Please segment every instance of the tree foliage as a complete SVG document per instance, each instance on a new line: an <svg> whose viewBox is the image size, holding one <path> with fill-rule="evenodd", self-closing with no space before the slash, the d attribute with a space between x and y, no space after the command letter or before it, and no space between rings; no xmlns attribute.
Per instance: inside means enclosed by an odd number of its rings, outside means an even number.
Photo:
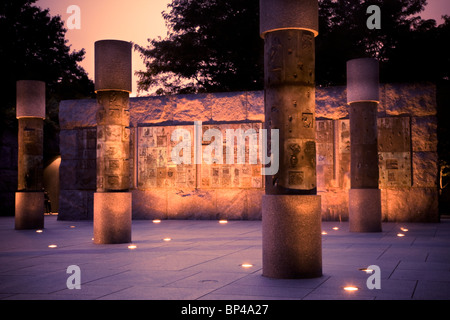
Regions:
<svg viewBox="0 0 450 320"><path fill-rule="evenodd" d="M259 0L173 0L163 15L169 30L168 35L165 39L151 39L147 47L135 46L144 59L147 69L138 73L140 79L138 85L140 90L154 90L157 94L222 91L259 90L263 88L263 41L259 35ZM346 63L349 59L368 56L377 58L380 62L381 78L382 82L401 81L436 81L449 78L449 53L446 47L449 37L450 21L447 16L444 25L436 26L435 20L423 20L418 16L426 4L426 0L319 0L319 35L316 39L316 84L325 86L345 84ZM381 29L368 29L365 24L369 16L366 11L369 5L378 5L381 10Z"/></svg>
<svg viewBox="0 0 450 320"><path fill-rule="evenodd" d="M86 73L78 64L84 58L85 50L71 51L65 38L66 29L63 22L59 16L51 16L48 9L44 10L35 5L36 0L2 0L0 4L0 32L2 36L0 50L0 61L2 73L0 79L3 102L0 110L3 123L3 126L14 127L16 123L15 116L16 80L38 80L46 82L47 116L46 125L58 129L58 107L60 100L87 97L91 96L94 88L93 83L88 77Z"/></svg>

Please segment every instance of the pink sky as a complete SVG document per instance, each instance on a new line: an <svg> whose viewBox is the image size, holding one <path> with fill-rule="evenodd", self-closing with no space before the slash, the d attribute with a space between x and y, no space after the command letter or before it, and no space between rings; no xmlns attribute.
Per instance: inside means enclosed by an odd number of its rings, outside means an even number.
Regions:
<svg viewBox="0 0 450 320"><path fill-rule="evenodd" d="M148 38L152 39L160 36L164 38L167 32L161 12L167 9L167 5L172 0L45 0L39 0L35 3L42 8L50 8L50 15L60 15L64 21L72 15L66 11L70 5L78 5L81 10L81 28L67 31L66 36L72 49L77 50L85 48L86 52L85 58L80 64L86 71L92 80L94 77L94 41L105 39L115 39L129 41L146 46ZM428 0L428 6L421 16L426 19L435 19L439 25L442 21L440 17L444 14L450 15L450 0ZM133 52L133 71L145 69L142 59L137 52ZM133 78L133 91L131 96L137 96L137 76ZM141 96L148 93L140 93Z"/></svg>

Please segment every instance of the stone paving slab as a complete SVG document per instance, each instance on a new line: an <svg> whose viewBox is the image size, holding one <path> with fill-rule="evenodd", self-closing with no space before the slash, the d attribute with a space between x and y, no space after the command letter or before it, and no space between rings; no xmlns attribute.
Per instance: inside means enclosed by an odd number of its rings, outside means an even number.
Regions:
<svg viewBox="0 0 450 320"><path fill-rule="evenodd" d="M322 235L323 276L315 279L271 279L262 276L261 221L230 221L223 225L211 220L164 220L157 224L147 220L133 220L133 243L136 249L129 249L128 244L106 245L95 245L92 240L93 232L92 221L58 221L56 216L46 216L44 232L38 233L33 230L14 231L14 217L0 217L0 300L205 300L436 300L450 300L450 220L444 220L440 223L383 223L383 233L349 233L347 222L322 222L322 229L327 233ZM366 283L369 275L360 269L375 265L380 267L381 289L368 289ZM70 275L66 271L69 265L78 265L81 271L81 289L68 289L66 282ZM359 290L349 293L342 288L348 285L356 286ZM248 268L243 268L244 263L253 264ZM48 248L52 244L56 244L57 248ZM171 241L163 241L167 237L171 237Z"/></svg>

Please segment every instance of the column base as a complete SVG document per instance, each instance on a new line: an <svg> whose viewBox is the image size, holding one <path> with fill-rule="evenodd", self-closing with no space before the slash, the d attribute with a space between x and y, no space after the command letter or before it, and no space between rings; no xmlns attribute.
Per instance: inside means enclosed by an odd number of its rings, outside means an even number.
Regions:
<svg viewBox="0 0 450 320"><path fill-rule="evenodd" d="M381 191L378 189L349 189L349 232L382 232L381 219Z"/></svg>
<svg viewBox="0 0 450 320"><path fill-rule="evenodd" d="M45 212L44 203L45 199L44 192L31 192L24 191L20 192L16 192L15 197L15 230L44 229L44 210Z"/></svg>
<svg viewBox="0 0 450 320"><path fill-rule="evenodd" d="M94 193L94 220L93 224L94 230L94 244L106 244L131 243L132 216L132 194L129 192L108 192L100 193Z"/></svg>
<svg viewBox="0 0 450 320"><path fill-rule="evenodd" d="M262 227L263 249L263 276L274 278L286 279L311 278L322 276L322 256L321 233L321 197L317 195L264 195L262 199Z"/></svg>

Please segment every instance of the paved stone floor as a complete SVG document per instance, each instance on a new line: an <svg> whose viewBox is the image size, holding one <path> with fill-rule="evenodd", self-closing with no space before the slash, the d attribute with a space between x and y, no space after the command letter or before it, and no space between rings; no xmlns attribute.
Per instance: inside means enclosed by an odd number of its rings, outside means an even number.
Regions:
<svg viewBox="0 0 450 320"><path fill-rule="evenodd" d="M188 221L164 220L158 224L147 221L133 221L133 243L136 249L129 249L128 244L108 245L97 245L92 242L92 221L57 221L56 216L46 216L44 232L14 230L14 217L0 217L0 299L11 300L29 299L48 300L95 300L166 299L189 300L276 300L303 299L307 300L330 299L428 299L433 300L450 299L450 219L436 224L408 223L383 223L383 233L354 234L348 232L348 223L323 222L322 227L327 234L323 234L323 276L319 278L299 280L282 280L270 279L262 276L261 247L261 221L230 221L226 224L220 224L216 221ZM366 282L370 275L360 269L376 264L381 270L381 289L367 289ZM81 289L68 289L66 283L71 274L66 272L69 265L79 265L81 277ZM342 289L350 284L360 289L349 293ZM242 267L246 263L252 264L247 268ZM168 236L172 241L163 241ZM401 231L402 226L409 231ZM49 248L53 243L57 248Z"/></svg>

